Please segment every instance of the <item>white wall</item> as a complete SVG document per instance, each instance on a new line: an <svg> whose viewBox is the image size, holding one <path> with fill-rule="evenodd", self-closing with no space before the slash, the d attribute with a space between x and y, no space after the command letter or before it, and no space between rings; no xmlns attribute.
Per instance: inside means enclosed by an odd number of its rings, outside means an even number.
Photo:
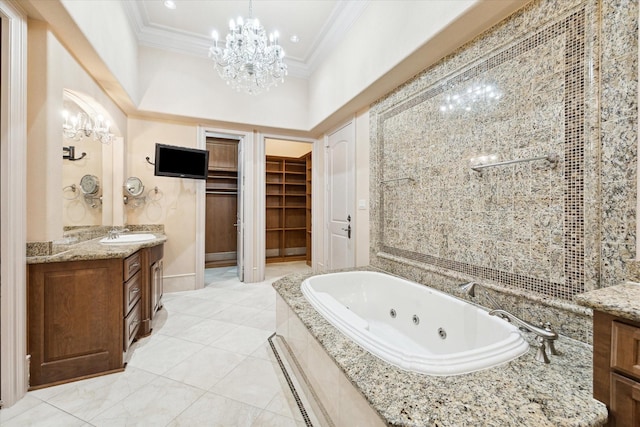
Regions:
<svg viewBox="0 0 640 427"><path fill-rule="evenodd" d="M186 117L202 121L208 121L249 124L255 127L268 127L286 129L307 129L308 105L306 81L288 76L284 84L257 96L239 93L227 86L218 75L211 61L204 58L164 51L147 47L141 47L139 59L140 63L139 76L140 102L137 108L141 111L158 113Z"/></svg>
<svg viewBox="0 0 640 427"><path fill-rule="evenodd" d="M325 119L394 67L428 40L432 38L458 16L463 13L477 1L398 1L379 0L371 1L345 37L332 53L318 68L311 77L309 87L310 124L314 126Z"/></svg>
<svg viewBox="0 0 640 427"><path fill-rule="evenodd" d="M105 64L108 69L133 101L135 104L138 100L138 61L138 50L137 39L130 26L121 2L109 0L94 0L88 1L66 0L59 0Z"/></svg>

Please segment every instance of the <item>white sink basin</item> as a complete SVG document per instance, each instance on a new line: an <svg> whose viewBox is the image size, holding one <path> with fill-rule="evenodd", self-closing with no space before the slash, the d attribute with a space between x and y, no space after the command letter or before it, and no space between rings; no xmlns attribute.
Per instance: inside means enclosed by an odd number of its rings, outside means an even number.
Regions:
<svg viewBox="0 0 640 427"><path fill-rule="evenodd" d="M139 243L149 241L156 239L155 235L147 233L135 233L131 234L119 234L116 238L110 239L106 237L100 240L100 243L107 244L128 244Z"/></svg>

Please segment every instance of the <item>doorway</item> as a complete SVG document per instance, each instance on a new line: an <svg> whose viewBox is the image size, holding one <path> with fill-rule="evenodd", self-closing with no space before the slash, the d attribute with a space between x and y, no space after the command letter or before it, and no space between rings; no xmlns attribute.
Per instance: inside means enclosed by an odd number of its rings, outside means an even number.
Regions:
<svg viewBox="0 0 640 427"><path fill-rule="evenodd" d="M298 261L304 261L311 267L312 249L312 231L311 227L312 201L312 152L313 144L308 142L269 138L265 138L265 230L265 259L267 263Z"/></svg>
<svg viewBox="0 0 640 427"><path fill-rule="evenodd" d="M244 278L242 264L243 259L242 242L242 198L240 193L242 188L241 151L241 138L226 135L206 134L206 148L209 152L208 175L206 182L205 223L205 269L237 266L237 275L242 282Z"/></svg>

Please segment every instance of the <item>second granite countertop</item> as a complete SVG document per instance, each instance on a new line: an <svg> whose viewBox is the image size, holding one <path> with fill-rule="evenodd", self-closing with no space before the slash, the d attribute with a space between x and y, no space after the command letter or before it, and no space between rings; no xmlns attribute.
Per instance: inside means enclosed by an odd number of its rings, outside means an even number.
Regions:
<svg viewBox="0 0 640 427"><path fill-rule="evenodd" d="M598 426L607 422L606 406L592 398L592 348L588 345L562 336L555 345L562 355L553 357L550 365L534 361L535 349L517 359L494 368L463 375L437 377L404 371L380 360L360 347L337 330L312 308L300 290L301 281L313 274L293 274L277 281L272 285L357 389L389 425L400 426L532 426Z"/></svg>
<svg viewBox="0 0 640 427"><path fill-rule="evenodd" d="M584 306L613 315L634 321L640 322L640 283L629 282L625 284L603 288L587 292L576 296L575 301Z"/></svg>

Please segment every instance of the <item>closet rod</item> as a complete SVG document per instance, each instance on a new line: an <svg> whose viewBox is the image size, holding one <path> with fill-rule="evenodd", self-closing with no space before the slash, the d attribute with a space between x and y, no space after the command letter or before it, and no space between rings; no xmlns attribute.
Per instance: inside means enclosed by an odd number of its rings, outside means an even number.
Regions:
<svg viewBox="0 0 640 427"><path fill-rule="evenodd" d="M218 191L206 190L206 194L218 194L237 195L237 191L229 192L222 191Z"/></svg>

